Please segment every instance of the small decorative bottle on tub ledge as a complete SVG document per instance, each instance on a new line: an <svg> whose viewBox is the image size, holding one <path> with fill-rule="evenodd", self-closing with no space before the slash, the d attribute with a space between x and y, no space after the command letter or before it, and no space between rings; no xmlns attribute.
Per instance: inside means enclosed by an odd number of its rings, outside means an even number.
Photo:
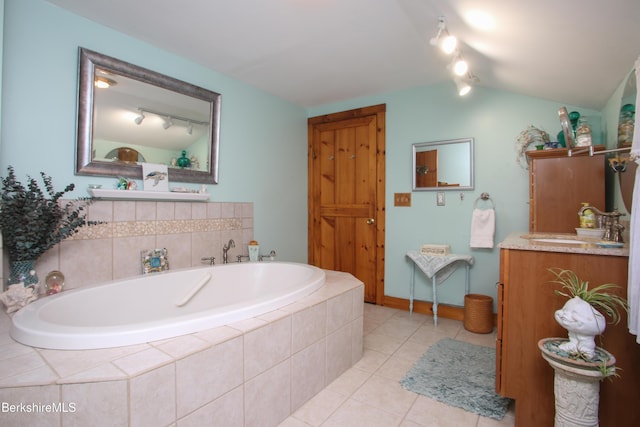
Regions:
<svg viewBox="0 0 640 427"><path fill-rule="evenodd" d="M249 260L252 262L258 261L259 259L259 245L258 241L254 240L251 240L248 245Z"/></svg>

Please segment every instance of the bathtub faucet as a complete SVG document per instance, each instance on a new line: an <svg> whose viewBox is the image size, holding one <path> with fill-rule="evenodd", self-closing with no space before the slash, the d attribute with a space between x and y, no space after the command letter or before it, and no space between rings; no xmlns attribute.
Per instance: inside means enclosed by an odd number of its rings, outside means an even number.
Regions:
<svg viewBox="0 0 640 427"><path fill-rule="evenodd" d="M274 261L276 256L276 252L275 250L271 250L269 254L263 254L259 255L258 260L258 261L263 262L261 261L267 260ZM243 262L243 259L249 260L249 256L247 255L237 255L237 262L239 263Z"/></svg>
<svg viewBox="0 0 640 427"><path fill-rule="evenodd" d="M227 264L228 262L228 252L230 248L235 248L235 243L233 239L230 239L228 243L226 243L228 244L223 246L223 264Z"/></svg>
<svg viewBox="0 0 640 427"><path fill-rule="evenodd" d="M262 261L268 258L268 259L272 261L275 260L276 255L276 251L275 250L271 250L269 254L265 255L259 255L259 261Z"/></svg>
<svg viewBox="0 0 640 427"><path fill-rule="evenodd" d="M203 257L200 259L204 262L209 262L211 266L212 265L215 265L215 257L211 256L212 257Z"/></svg>

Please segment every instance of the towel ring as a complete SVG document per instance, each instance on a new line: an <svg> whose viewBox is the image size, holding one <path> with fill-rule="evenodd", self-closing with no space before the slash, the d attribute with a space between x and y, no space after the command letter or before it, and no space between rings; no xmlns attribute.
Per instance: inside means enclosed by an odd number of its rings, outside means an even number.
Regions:
<svg viewBox="0 0 640 427"><path fill-rule="evenodd" d="M477 208L478 202L482 200L485 201L489 201L491 204L493 209L495 209L495 205L488 193L484 192L479 196L481 197L477 198L474 204L474 208Z"/></svg>

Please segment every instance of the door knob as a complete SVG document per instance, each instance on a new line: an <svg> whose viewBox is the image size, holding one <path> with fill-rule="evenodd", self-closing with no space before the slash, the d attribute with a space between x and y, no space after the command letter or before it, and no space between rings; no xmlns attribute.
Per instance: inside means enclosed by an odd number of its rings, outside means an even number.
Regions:
<svg viewBox="0 0 640 427"><path fill-rule="evenodd" d="M375 219L373 218L368 218L366 221L366 223L370 225L375 223Z"/></svg>

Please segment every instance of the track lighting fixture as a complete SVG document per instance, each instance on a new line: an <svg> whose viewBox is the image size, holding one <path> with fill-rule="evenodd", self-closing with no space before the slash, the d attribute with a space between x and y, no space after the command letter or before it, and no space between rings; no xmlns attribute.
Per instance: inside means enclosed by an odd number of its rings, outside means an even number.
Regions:
<svg viewBox="0 0 640 427"><path fill-rule="evenodd" d="M458 92L459 96L463 96L469 93L472 87L472 83L478 82L478 78L469 72L469 65L462 55L458 47L457 38L449 33L446 24L446 20L444 16L438 17L438 31L436 36L430 40L430 44L438 47L445 53L453 55L453 60L447 68L450 68L454 75L454 79Z"/></svg>
<svg viewBox="0 0 640 427"><path fill-rule="evenodd" d="M139 110L140 114L139 116L134 119L134 121L136 125L140 125L145 118L145 116L142 110Z"/></svg>
<svg viewBox="0 0 640 427"><path fill-rule="evenodd" d="M173 126L175 121L185 122L186 132L188 135L192 135L194 125L208 127L210 122L195 120L188 117L184 117L168 114L164 112L139 107L138 110L139 115L135 117L133 121L136 125L140 125L146 117L145 113L154 115L159 117L163 120L162 127L166 130Z"/></svg>

